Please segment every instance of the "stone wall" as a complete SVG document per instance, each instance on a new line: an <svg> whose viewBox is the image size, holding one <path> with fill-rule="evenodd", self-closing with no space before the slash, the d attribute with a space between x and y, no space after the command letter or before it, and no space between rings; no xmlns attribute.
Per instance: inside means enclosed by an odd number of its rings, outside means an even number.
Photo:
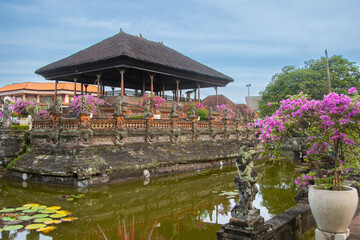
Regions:
<svg viewBox="0 0 360 240"><path fill-rule="evenodd" d="M23 131L17 130L17 131L10 129L0 129L0 166L4 167L8 164L22 151L24 144L24 137L25 131Z"/></svg>
<svg viewBox="0 0 360 240"><path fill-rule="evenodd" d="M193 141L173 144L169 143L136 143L123 145L113 146L69 147L54 147L33 145L29 153L24 154L23 156L10 166L7 172L7 177L53 184L76 186L83 187L113 182L122 181L143 177L144 170L148 170L151 176L194 170L215 166L231 164L238 155L238 150L241 142L237 140L220 140L216 141Z"/></svg>

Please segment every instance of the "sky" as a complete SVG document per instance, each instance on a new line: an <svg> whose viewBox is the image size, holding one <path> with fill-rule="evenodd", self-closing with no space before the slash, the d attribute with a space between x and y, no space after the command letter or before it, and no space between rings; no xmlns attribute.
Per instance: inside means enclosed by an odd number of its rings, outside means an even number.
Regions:
<svg viewBox="0 0 360 240"><path fill-rule="evenodd" d="M322 57L326 48L330 56L341 55L359 66L360 60L360 31L358 30L360 22L360 0L354 0L271 0L179 0L175 1L169 0L98 0L0 0L0 87L10 84L22 82L46 82L44 78L34 73L37 69L54 62L99 42L118 33L121 28L124 32L134 35L140 34L149 40L160 42L173 49L234 79L234 82L218 90L218 94L223 94L235 103L244 103L249 90L251 96L257 96L269 83L273 75L280 72L283 67L289 65L302 67L305 61ZM216 94L213 88L201 89L201 98ZM248 90L246 84L251 84Z"/></svg>

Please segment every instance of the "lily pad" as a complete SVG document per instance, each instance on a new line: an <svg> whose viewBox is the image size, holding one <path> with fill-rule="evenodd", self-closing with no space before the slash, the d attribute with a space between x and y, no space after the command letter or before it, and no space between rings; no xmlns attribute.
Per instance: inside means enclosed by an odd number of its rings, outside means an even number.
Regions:
<svg viewBox="0 0 360 240"><path fill-rule="evenodd" d="M38 206L32 207L32 209L37 209L38 210L45 209L48 207L44 205L40 205Z"/></svg>
<svg viewBox="0 0 360 240"><path fill-rule="evenodd" d="M67 222L73 221L79 219L75 217L69 217L67 218L63 218L60 220Z"/></svg>
<svg viewBox="0 0 360 240"><path fill-rule="evenodd" d="M19 211L30 209L30 207L19 207L14 210Z"/></svg>
<svg viewBox="0 0 360 240"><path fill-rule="evenodd" d="M29 225L28 225L24 228L28 230L29 230L41 228L46 227L46 224L31 224Z"/></svg>
<svg viewBox="0 0 360 240"><path fill-rule="evenodd" d="M57 210L43 210L39 212L49 214L53 213L57 213Z"/></svg>
<svg viewBox="0 0 360 240"><path fill-rule="evenodd" d="M44 223L52 220L52 218L38 218L33 221L36 223Z"/></svg>
<svg viewBox="0 0 360 240"><path fill-rule="evenodd" d="M50 225L51 224L58 224L62 222L61 220L53 220L52 218L52 220L44 222L44 224Z"/></svg>
<svg viewBox="0 0 360 240"><path fill-rule="evenodd" d="M34 218L44 218L49 216L49 214L37 214L32 216Z"/></svg>
<svg viewBox="0 0 360 240"><path fill-rule="evenodd" d="M20 216L16 219L23 221L25 221L33 219L33 217L31 216L26 215L24 216Z"/></svg>
<svg viewBox="0 0 360 240"><path fill-rule="evenodd" d="M45 227L39 228L35 231L40 232L47 233L57 228L54 226L50 226L52 227Z"/></svg>
<svg viewBox="0 0 360 240"><path fill-rule="evenodd" d="M29 203L31 204L26 204L22 206L24 207L35 207L40 205L36 203Z"/></svg>
<svg viewBox="0 0 360 240"><path fill-rule="evenodd" d="M62 208L59 206L50 206L52 207L47 207L46 210L58 210Z"/></svg>
<svg viewBox="0 0 360 240"><path fill-rule="evenodd" d="M21 211L24 213L29 213L38 212L38 210L36 209L28 209L26 210Z"/></svg>
<svg viewBox="0 0 360 240"><path fill-rule="evenodd" d="M12 222L16 220L16 219L17 218L13 217L6 216L2 218L3 221L8 222Z"/></svg>
<svg viewBox="0 0 360 240"><path fill-rule="evenodd" d="M67 216L67 214L53 214L49 216L52 218L61 218Z"/></svg>
<svg viewBox="0 0 360 240"><path fill-rule="evenodd" d="M56 212L58 214L67 214L68 215L72 213L70 212L65 210L61 210Z"/></svg>
<svg viewBox="0 0 360 240"><path fill-rule="evenodd" d="M1 213L13 212L17 210L14 208L7 208L0 210L0 214Z"/></svg>
<svg viewBox="0 0 360 240"><path fill-rule="evenodd" d="M73 201L74 199L75 198L71 197L66 200L68 201Z"/></svg>
<svg viewBox="0 0 360 240"><path fill-rule="evenodd" d="M10 225L3 228L4 231L8 231L17 230L23 228L23 225Z"/></svg>

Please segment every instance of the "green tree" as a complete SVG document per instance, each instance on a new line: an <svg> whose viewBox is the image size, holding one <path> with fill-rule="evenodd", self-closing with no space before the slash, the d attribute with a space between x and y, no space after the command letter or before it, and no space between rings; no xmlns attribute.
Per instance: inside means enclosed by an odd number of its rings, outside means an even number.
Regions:
<svg viewBox="0 0 360 240"><path fill-rule="evenodd" d="M271 82L266 86L265 90L260 93L262 98L259 105L261 116L271 115L280 107L279 102L283 99L285 99L302 91L313 99L321 99L324 95L329 93L326 64L326 60L323 56L321 59L305 61L304 67L300 68L297 68L293 66L285 66L280 73L275 74L272 78ZM355 87L360 90L360 74L359 67L353 62L351 62L341 56L332 56L329 60L329 66L332 91L339 93L347 93L348 88Z"/></svg>

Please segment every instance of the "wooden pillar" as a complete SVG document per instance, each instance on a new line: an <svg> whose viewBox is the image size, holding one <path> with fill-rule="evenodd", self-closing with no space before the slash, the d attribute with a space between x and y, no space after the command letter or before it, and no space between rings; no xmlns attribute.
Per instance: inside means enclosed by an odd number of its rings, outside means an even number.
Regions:
<svg viewBox="0 0 360 240"><path fill-rule="evenodd" d="M84 92L83 91L83 84L81 80L81 94L82 96Z"/></svg>
<svg viewBox="0 0 360 240"><path fill-rule="evenodd" d="M88 84L83 85L85 86L85 95L87 95L87 92Z"/></svg>
<svg viewBox="0 0 360 240"><path fill-rule="evenodd" d="M195 88L193 92L194 92L194 101L198 100L196 98L196 96L197 88Z"/></svg>
<svg viewBox="0 0 360 240"><path fill-rule="evenodd" d="M152 74L149 74L151 82L151 88L150 86L151 91L151 95L153 95L153 88L154 90L153 86L154 78L154 74L150 73Z"/></svg>
<svg viewBox="0 0 360 240"><path fill-rule="evenodd" d="M176 80L176 87L177 85L176 95L177 99L176 97L177 103L179 103L179 85L180 81L178 80Z"/></svg>
<svg viewBox="0 0 360 240"><path fill-rule="evenodd" d="M142 86L142 90L141 95L143 96L145 94L146 88L145 84L145 80L143 78Z"/></svg>
<svg viewBox="0 0 360 240"><path fill-rule="evenodd" d="M102 74L100 73L99 73L96 75L97 79L96 78L97 86L97 98L101 97L99 96L100 92L100 79Z"/></svg>
<svg viewBox="0 0 360 240"><path fill-rule="evenodd" d="M76 83L78 79L78 77L74 77L73 81L74 79L74 98L77 94L76 89Z"/></svg>
<svg viewBox="0 0 360 240"><path fill-rule="evenodd" d="M115 96L114 91L115 91L115 87L111 87L112 91L112 96Z"/></svg>
<svg viewBox="0 0 360 240"><path fill-rule="evenodd" d="M55 103L57 100L57 90L58 80L55 80L55 95L54 99L55 97Z"/></svg>
<svg viewBox="0 0 360 240"><path fill-rule="evenodd" d="M119 71L121 75L121 96L124 96L124 74L126 70L125 68L120 68Z"/></svg>
<svg viewBox="0 0 360 240"><path fill-rule="evenodd" d="M181 100L182 92L181 85L180 88L180 102Z"/></svg>
<svg viewBox="0 0 360 240"><path fill-rule="evenodd" d="M165 83L163 83L162 88L162 97L165 98Z"/></svg>
<svg viewBox="0 0 360 240"><path fill-rule="evenodd" d="M218 100L218 91L217 87L215 87L216 95L216 105L219 105Z"/></svg>
<svg viewBox="0 0 360 240"><path fill-rule="evenodd" d="M200 104L200 84L197 84L198 90L198 101Z"/></svg>

